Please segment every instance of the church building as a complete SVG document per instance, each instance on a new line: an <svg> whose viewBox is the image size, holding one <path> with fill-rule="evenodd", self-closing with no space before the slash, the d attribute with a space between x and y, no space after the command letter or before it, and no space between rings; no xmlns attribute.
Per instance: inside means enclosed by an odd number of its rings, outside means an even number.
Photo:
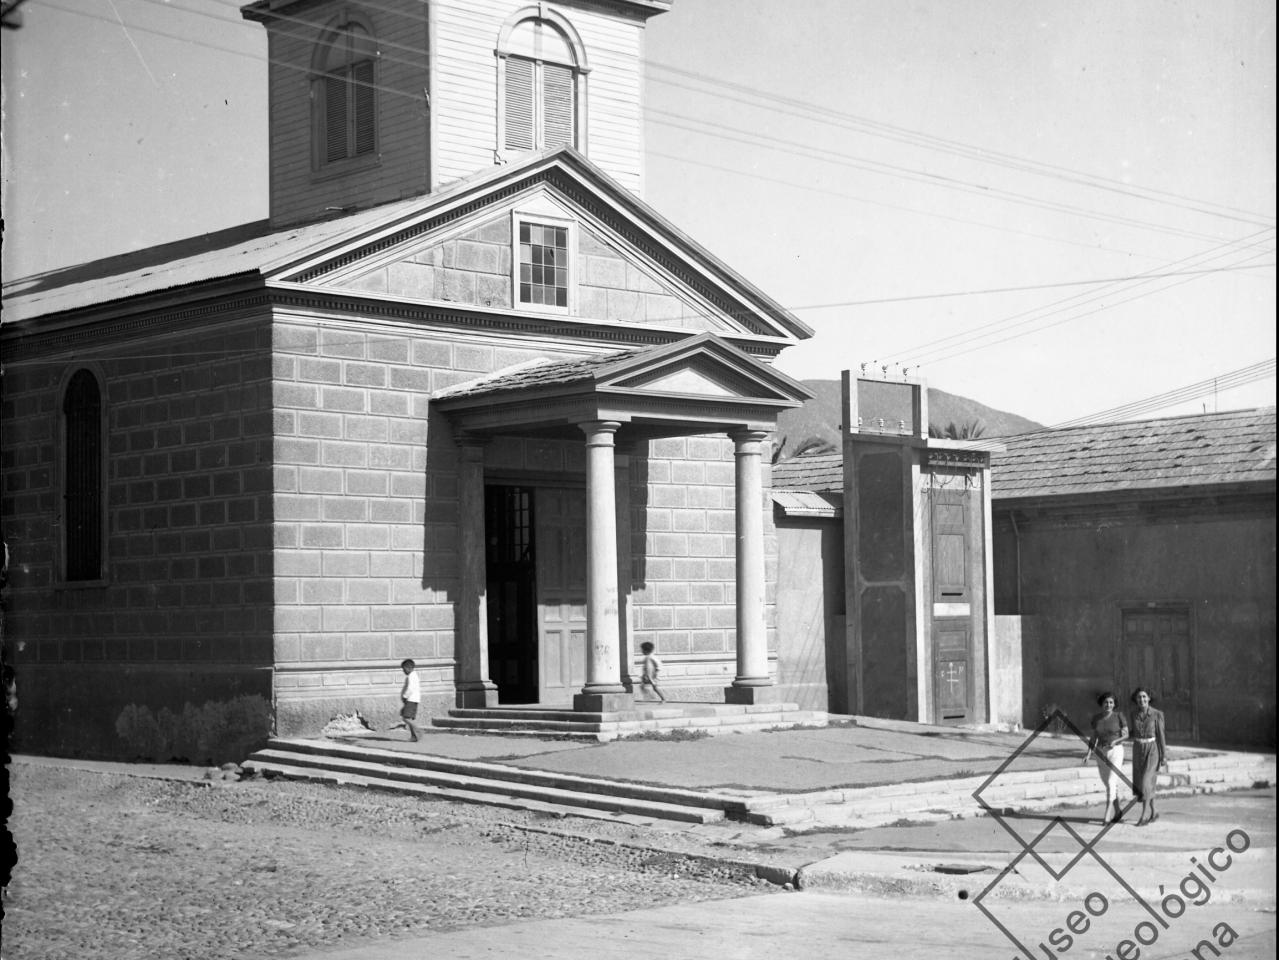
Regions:
<svg viewBox="0 0 1279 960"><path fill-rule="evenodd" d="M390 718L398 708L402 658L417 661L425 711L527 705L610 713L632 704L640 643L655 643L673 700L760 705L789 699L778 673L774 596L777 546L769 495L769 448L778 413L809 398L808 390L772 367L777 354L812 331L643 201L642 92L645 24L671 0L377 0L259 0L242 10L268 34L270 206L266 220L9 283L3 324L3 532L11 560L3 640L19 681L18 742L23 750L119 756L118 718L131 705L157 711L257 695L272 706L279 734L314 732L340 713Z"/></svg>

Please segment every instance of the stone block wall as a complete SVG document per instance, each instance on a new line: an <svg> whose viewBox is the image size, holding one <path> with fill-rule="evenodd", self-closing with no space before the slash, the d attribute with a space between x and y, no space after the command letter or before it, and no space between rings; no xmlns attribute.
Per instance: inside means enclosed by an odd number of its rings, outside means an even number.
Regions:
<svg viewBox="0 0 1279 960"><path fill-rule="evenodd" d="M6 364L3 415L3 524L11 563L4 642L18 672L20 708L15 732L21 748L62 754L113 755L121 748L114 735L115 718L127 703L175 709L247 693L268 695L271 658L271 420L269 338L264 322L223 318L224 328L187 330L141 343L104 327L67 350L22 343ZM63 583L59 572L55 506L60 495L61 384L82 366L96 371L104 388L107 534L104 581Z"/></svg>
<svg viewBox="0 0 1279 960"><path fill-rule="evenodd" d="M358 710L379 724L389 723L398 709L402 658L417 661L425 713L440 713L454 704L454 599L459 585L457 448L446 420L430 412L430 393L540 354L475 338L347 324L340 327L281 321L275 329L275 643L277 719L282 732L317 729L337 714Z"/></svg>
<svg viewBox="0 0 1279 960"><path fill-rule="evenodd" d="M678 699L722 700L724 687L732 682L736 671L736 555L735 466L733 442L723 434L656 440L649 444L646 455L632 458L633 632L635 651L645 641L653 642L664 666L663 673L671 687L680 687ZM759 507L764 518L766 558L766 610L771 668L775 672L775 632L773 623L776 577L777 540L772 515L763 499Z"/></svg>

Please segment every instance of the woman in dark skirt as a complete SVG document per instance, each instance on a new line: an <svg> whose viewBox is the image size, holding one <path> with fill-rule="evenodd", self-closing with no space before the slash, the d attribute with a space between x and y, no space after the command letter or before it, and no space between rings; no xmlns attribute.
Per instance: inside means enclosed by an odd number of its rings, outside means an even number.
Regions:
<svg viewBox="0 0 1279 960"><path fill-rule="evenodd" d="M1142 803L1142 810L1137 825L1143 826L1158 819L1154 804L1157 770L1167 768L1167 752L1164 715L1161 711L1152 707L1150 694L1145 688L1137 687L1131 698L1135 708L1132 712L1129 726L1133 743L1133 773L1132 780L1136 799Z"/></svg>

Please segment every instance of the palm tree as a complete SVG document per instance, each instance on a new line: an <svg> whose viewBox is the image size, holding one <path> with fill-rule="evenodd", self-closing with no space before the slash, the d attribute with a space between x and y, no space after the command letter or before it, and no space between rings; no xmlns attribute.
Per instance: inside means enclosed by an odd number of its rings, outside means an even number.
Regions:
<svg viewBox="0 0 1279 960"><path fill-rule="evenodd" d="M979 438L984 434L985 428L980 421L975 420L959 425L952 421L942 428L935 424L929 424L929 438L960 440L970 440Z"/></svg>
<svg viewBox="0 0 1279 960"><path fill-rule="evenodd" d="M818 437L809 437L799 443L793 452L787 456L783 456L783 451L789 439L783 436L773 449L771 457L772 464L802 456L812 456L833 454L837 452L836 446L831 442Z"/></svg>

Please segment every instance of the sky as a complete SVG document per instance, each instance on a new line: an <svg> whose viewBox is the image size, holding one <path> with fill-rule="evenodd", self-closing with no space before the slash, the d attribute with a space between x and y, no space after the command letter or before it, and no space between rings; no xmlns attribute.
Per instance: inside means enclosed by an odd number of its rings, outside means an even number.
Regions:
<svg viewBox="0 0 1279 960"><path fill-rule="evenodd" d="M1275 8L1271 0L1071 0L934 0L679 0L648 24L645 96L646 201L815 330L815 337L782 353L777 366L794 377L835 379L844 368L920 376L931 385L1051 425L1119 410L1111 419L1231 409L1275 403ZM21 28L3 33L4 274L10 278L263 218L267 213L265 31L224 0L28 0ZM1142 402L1168 393L1180 402Z"/></svg>

